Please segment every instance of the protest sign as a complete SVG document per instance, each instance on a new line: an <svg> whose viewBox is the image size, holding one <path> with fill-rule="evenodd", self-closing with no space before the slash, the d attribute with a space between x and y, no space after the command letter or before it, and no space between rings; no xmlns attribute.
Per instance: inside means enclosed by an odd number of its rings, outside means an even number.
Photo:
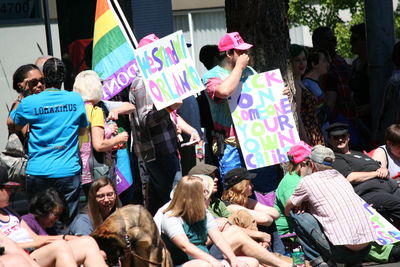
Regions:
<svg viewBox="0 0 400 267"><path fill-rule="evenodd" d="M369 218L375 230L378 237L379 238L375 241L381 245L385 245L400 242L400 231L389 222L381 215L371 206L363 200L360 198L367 215Z"/></svg>
<svg viewBox="0 0 400 267"><path fill-rule="evenodd" d="M237 89L228 101L234 124L244 158L247 169L254 169L281 163L288 161L286 153L289 149L299 141L298 133L293 116L290 103L287 96L283 95L284 83L279 69L250 76L243 82L242 87Z"/></svg>
<svg viewBox="0 0 400 267"><path fill-rule="evenodd" d="M153 42L135 50L135 65L139 68L147 89L157 109L159 110L188 97L203 90L204 86L192 60L188 50L186 44L182 31L178 31L159 40Z"/></svg>

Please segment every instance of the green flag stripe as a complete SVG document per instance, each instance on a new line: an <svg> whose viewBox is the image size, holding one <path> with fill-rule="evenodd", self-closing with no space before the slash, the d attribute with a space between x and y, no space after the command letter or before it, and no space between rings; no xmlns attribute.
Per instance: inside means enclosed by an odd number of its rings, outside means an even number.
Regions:
<svg viewBox="0 0 400 267"><path fill-rule="evenodd" d="M96 44L93 50L93 54L92 67L94 68L101 60L103 58L123 44L127 40L118 26L116 26L101 38Z"/></svg>

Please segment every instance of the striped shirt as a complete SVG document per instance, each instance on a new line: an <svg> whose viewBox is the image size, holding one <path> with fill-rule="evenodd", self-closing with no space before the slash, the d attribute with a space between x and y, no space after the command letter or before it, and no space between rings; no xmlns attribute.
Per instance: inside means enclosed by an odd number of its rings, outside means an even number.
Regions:
<svg viewBox="0 0 400 267"><path fill-rule="evenodd" d="M301 179L295 191L290 198L291 202L296 206L304 202L308 203L309 212L320 222L327 237L333 245L353 245L367 243L376 239L376 234L368 217L359 197L354 191L350 183L337 170L327 170L314 173Z"/></svg>

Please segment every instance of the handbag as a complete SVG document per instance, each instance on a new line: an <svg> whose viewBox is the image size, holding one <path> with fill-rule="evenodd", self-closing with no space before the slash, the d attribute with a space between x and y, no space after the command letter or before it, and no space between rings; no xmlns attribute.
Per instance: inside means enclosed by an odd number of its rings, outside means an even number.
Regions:
<svg viewBox="0 0 400 267"><path fill-rule="evenodd" d="M8 174L8 179L11 181L20 183L22 185L21 188L25 188L26 176L26 169L27 165L28 157L25 152L21 141L16 133L13 133L9 135L5 149L5 150L0 153L0 164L7 168Z"/></svg>
<svg viewBox="0 0 400 267"><path fill-rule="evenodd" d="M89 161L90 171L93 179L95 180L105 176L105 177L109 177L110 173L110 167L105 164L98 162L93 154L94 152L92 146L91 152L91 156L90 154Z"/></svg>
<svg viewBox="0 0 400 267"><path fill-rule="evenodd" d="M104 163L104 153L95 151L92 144L91 129L91 123L89 123L89 137L91 145L90 147L91 147L89 158L89 166L91 175L94 180L98 179L105 176L106 177L111 178L110 175L110 167ZM105 106L104 108L101 104L100 106L103 110L104 114L107 114L104 112ZM94 108L93 106L92 113L93 113ZM91 113L91 117L93 116Z"/></svg>

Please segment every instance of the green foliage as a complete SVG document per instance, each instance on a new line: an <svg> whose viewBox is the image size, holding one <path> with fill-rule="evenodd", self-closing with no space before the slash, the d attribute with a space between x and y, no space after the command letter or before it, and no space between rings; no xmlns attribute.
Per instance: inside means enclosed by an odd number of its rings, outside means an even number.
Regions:
<svg viewBox="0 0 400 267"><path fill-rule="evenodd" d="M394 20L395 34L396 38L399 38L400 36L400 3L398 3L397 7L394 12Z"/></svg>
<svg viewBox="0 0 400 267"><path fill-rule="evenodd" d="M316 28L322 26L327 26L333 29L338 40L337 52L344 57L351 58L353 56L350 50L350 27L364 21L364 0L322 0L318 1L312 0L289 0L289 7L288 15L289 19L289 26L297 26L304 25L309 27L311 32ZM339 11L349 10L351 15L351 21L343 21L339 15Z"/></svg>

